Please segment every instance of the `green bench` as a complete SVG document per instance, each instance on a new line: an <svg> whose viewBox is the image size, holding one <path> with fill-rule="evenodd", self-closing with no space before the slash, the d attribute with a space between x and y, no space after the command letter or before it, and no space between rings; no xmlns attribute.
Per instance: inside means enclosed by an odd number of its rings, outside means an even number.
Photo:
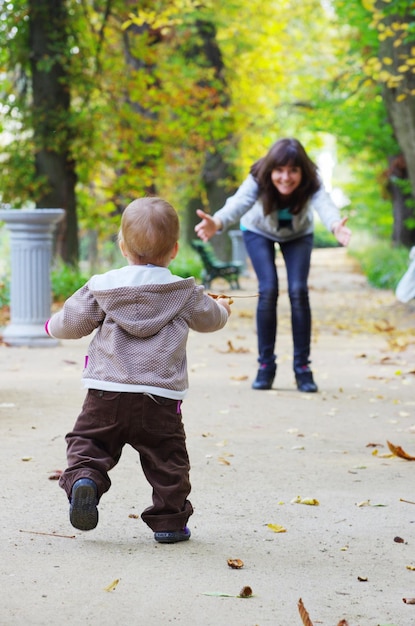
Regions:
<svg viewBox="0 0 415 626"><path fill-rule="evenodd" d="M219 261L211 244L198 240L193 240L191 243L192 248L199 254L203 264L202 278L205 288L210 288L211 282L216 278L222 278L226 280L232 289L239 289L239 276L243 268L243 263L238 261L228 262Z"/></svg>

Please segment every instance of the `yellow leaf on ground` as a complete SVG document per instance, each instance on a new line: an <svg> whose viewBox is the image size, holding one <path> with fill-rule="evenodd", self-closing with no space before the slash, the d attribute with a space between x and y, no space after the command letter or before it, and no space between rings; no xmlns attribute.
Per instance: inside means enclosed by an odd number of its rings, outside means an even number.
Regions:
<svg viewBox="0 0 415 626"><path fill-rule="evenodd" d="M302 498L298 496L292 500L291 499L291 503L296 503L314 506L318 506L320 504L318 500L315 498Z"/></svg>
<svg viewBox="0 0 415 626"><path fill-rule="evenodd" d="M121 579L116 579L106 587L104 589L105 591L110 592L114 590L117 586L120 580Z"/></svg>
<svg viewBox="0 0 415 626"><path fill-rule="evenodd" d="M276 533L281 533L286 532L286 528L280 525L269 523L271 524L267 524L267 527Z"/></svg>

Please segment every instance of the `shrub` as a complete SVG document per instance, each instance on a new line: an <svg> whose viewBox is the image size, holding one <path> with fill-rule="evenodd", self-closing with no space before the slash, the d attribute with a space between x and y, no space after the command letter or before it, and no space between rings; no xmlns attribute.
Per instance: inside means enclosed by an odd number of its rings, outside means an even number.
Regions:
<svg viewBox="0 0 415 626"><path fill-rule="evenodd" d="M54 302L61 302L65 300L83 285L88 279L79 269L73 266L67 265L62 262L56 262L51 271L51 282L52 298Z"/></svg>
<svg viewBox="0 0 415 626"><path fill-rule="evenodd" d="M1 277L0 278L0 308L5 307L3 306L8 306L10 302L10 280L9 276L5 275Z"/></svg>
<svg viewBox="0 0 415 626"><path fill-rule="evenodd" d="M177 256L170 265L169 268L173 274L177 275L183 278L191 277L192 276L200 280L202 273L203 265L200 259L196 254L191 247L187 245L182 245Z"/></svg>
<svg viewBox="0 0 415 626"><path fill-rule="evenodd" d="M399 281L407 270L409 265L409 251L406 247L393 245L392 242L376 240L367 235L353 233L352 242L350 253L359 263L363 272L371 285L378 288L395 290Z"/></svg>

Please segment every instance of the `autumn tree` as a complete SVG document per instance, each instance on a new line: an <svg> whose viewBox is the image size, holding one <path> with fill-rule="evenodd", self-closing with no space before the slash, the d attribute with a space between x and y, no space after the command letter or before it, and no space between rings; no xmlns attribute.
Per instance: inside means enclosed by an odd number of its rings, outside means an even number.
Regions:
<svg viewBox="0 0 415 626"><path fill-rule="evenodd" d="M0 177L3 201L9 202L15 207L32 202L38 208L64 208L65 218L60 227L57 250L61 257L69 263L76 263L78 258L77 216L75 187L77 178L74 156L71 147L74 132L71 122L71 111L69 17L65 0L17 0L2 7L2 58L9 70L7 80L3 81L3 113L6 118L6 129L15 135L4 151L2 170Z"/></svg>
<svg viewBox="0 0 415 626"><path fill-rule="evenodd" d="M415 244L415 171L414 167L415 135L415 64L414 60L415 40L413 32L414 10L413 3L402 0L334 0L333 4L336 10L338 32L343 33L342 43L338 48L336 72L326 107L329 111L327 118L331 126L337 120L337 133L351 155L354 148L360 164L366 163L370 168L366 181L359 180L361 195L365 193L370 179L378 182L378 200L372 199L376 212L370 213L370 207L365 207L366 216L375 232L381 225L384 213L378 209L384 204L382 189L388 192L392 206L387 206L392 226L390 230L393 241L408 246ZM338 112L331 114L336 106ZM358 168L355 175L359 178Z"/></svg>

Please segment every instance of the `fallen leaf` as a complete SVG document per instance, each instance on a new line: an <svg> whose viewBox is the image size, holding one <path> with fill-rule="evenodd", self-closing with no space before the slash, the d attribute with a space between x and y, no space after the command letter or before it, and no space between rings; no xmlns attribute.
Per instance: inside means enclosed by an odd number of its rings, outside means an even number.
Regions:
<svg viewBox="0 0 415 626"><path fill-rule="evenodd" d="M244 586L241 590L239 596L241 598L248 598L253 596L252 588L248 586Z"/></svg>
<svg viewBox="0 0 415 626"><path fill-rule="evenodd" d="M229 461L222 457L219 457L218 460L218 462L224 465L225 465L229 466L231 463Z"/></svg>
<svg viewBox="0 0 415 626"><path fill-rule="evenodd" d="M397 536L395 537L394 538L394 542L399 543L405 543L404 539L398 536Z"/></svg>
<svg viewBox="0 0 415 626"><path fill-rule="evenodd" d="M357 579L359 582L366 582L368 581L368 577L366 577L358 576Z"/></svg>
<svg viewBox="0 0 415 626"><path fill-rule="evenodd" d="M292 500L291 499L291 503L305 504L306 505L317 506L320 504L318 500L314 498L302 498L298 496Z"/></svg>
<svg viewBox="0 0 415 626"><path fill-rule="evenodd" d="M132 519L138 519L141 517L137 514L130 513L128 517Z"/></svg>
<svg viewBox="0 0 415 626"><path fill-rule="evenodd" d="M62 470L55 470L53 471L52 471L48 478L50 480L59 480L63 472Z"/></svg>
<svg viewBox="0 0 415 626"><path fill-rule="evenodd" d="M415 605L415 598L403 598L403 602L407 604L411 604Z"/></svg>
<svg viewBox="0 0 415 626"><path fill-rule="evenodd" d="M21 459L23 462L27 462L32 460L32 457L22 457L22 459Z"/></svg>
<svg viewBox="0 0 415 626"><path fill-rule="evenodd" d="M280 525L270 523L266 526L274 532L277 533L282 533L286 532L286 528Z"/></svg>
<svg viewBox="0 0 415 626"><path fill-rule="evenodd" d="M240 381L244 381L248 379L249 377L246 375L242 375L238 376L230 376L231 380Z"/></svg>
<svg viewBox="0 0 415 626"><path fill-rule="evenodd" d="M104 589L105 591L109 592L113 591L116 588L120 581L120 579L116 579L106 587Z"/></svg>
<svg viewBox="0 0 415 626"><path fill-rule="evenodd" d="M374 326L376 330L380 331L381 332L390 332L394 330L395 328L394 326L390 324L388 320L380 320L382 321L375 322Z"/></svg>
<svg viewBox="0 0 415 626"><path fill-rule="evenodd" d="M411 571L415 571L415 566L407 565L406 568L407 569Z"/></svg>
<svg viewBox="0 0 415 626"><path fill-rule="evenodd" d="M228 566L233 569L240 569L244 567L244 562L240 559L228 559L227 562Z"/></svg>
<svg viewBox="0 0 415 626"><path fill-rule="evenodd" d="M373 448L380 447L384 447L383 444L379 443L368 443L367 445L366 443L366 447L375 447Z"/></svg>
<svg viewBox="0 0 415 626"><path fill-rule="evenodd" d="M230 340L229 339L227 343L228 349L226 350L217 350L221 353L225 353L223 354L230 353L247 353L251 351L247 348L239 347L241 348L235 348Z"/></svg>
<svg viewBox="0 0 415 626"><path fill-rule="evenodd" d="M387 440L387 444L390 450L394 455L407 460L414 461L415 461L415 456L412 456L406 453L400 446L396 446L390 442L388 441Z"/></svg>
<svg viewBox="0 0 415 626"><path fill-rule="evenodd" d="M305 608L302 599L300 598L298 602L298 609L304 626L313 626L313 624L306 609Z"/></svg>

